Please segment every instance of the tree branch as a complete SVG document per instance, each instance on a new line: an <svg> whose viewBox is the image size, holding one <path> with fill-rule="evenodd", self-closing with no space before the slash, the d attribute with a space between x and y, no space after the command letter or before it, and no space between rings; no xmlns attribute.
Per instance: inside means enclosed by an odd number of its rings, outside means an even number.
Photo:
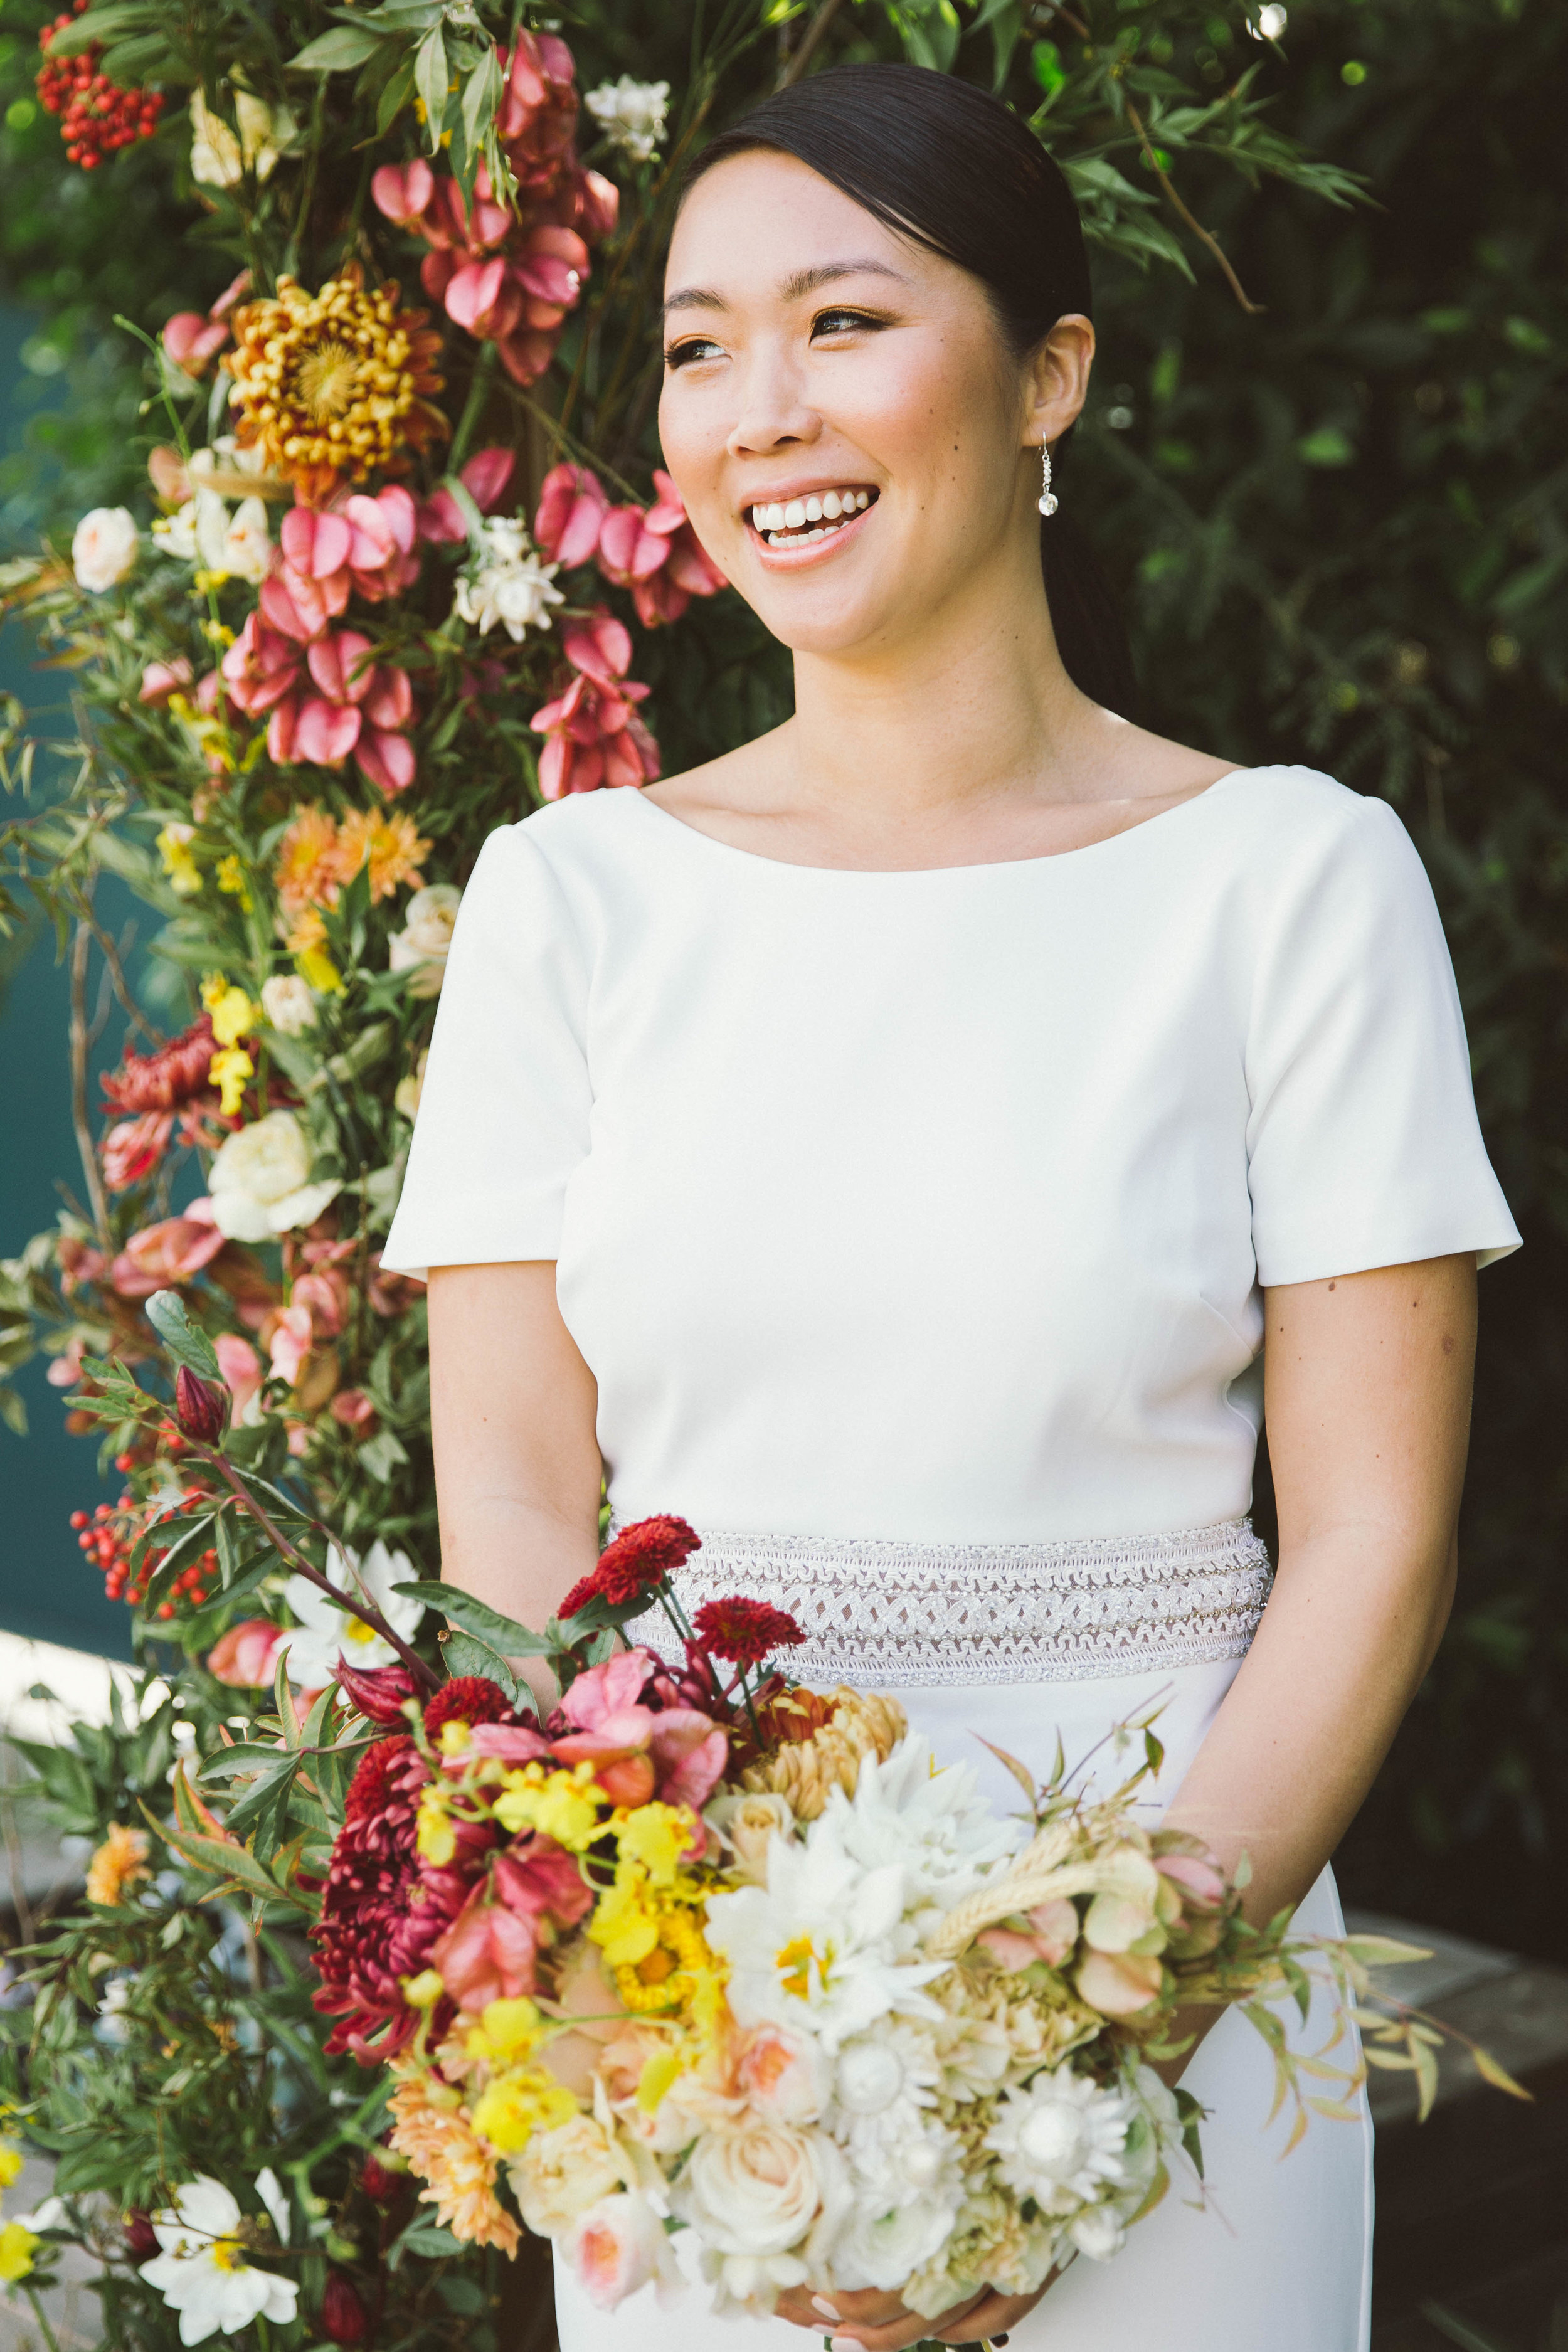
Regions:
<svg viewBox="0 0 1568 2352"><path fill-rule="evenodd" d="M114 1255L105 1190L91 1132L87 1090L89 1038L86 1007L86 982L91 933L87 923L79 919L74 932L70 962L70 1011L69 1037L72 1123L100 1243L107 1257Z"/></svg>
<svg viewBox="0 0 1568 2352"><path fill-rule="evenodd" d="M1142 121L1130 99L1123 97L1128 119L1139 139L1146 163L1155 175L1169 203L1181 219L1215 257L1242 310L1248 315L1262 315L1266 307L1250 301L1232 267L1215 237L1204 229L1183 201L1171 180L1160 163Z"/></svg>
<svg viewBox="0 0 1568 2352"><path fill-rule="evenodd" d="M822 44L841 5L841 0L823 0L823 4L810 23L801 42L785 61L777 78L775 89L782 89L792 85L804 75Z"/></svg>

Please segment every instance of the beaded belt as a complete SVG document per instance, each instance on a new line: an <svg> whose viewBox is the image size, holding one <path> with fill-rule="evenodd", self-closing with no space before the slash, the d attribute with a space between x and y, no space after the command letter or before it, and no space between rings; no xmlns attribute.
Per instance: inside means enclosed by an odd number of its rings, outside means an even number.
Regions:
<svg viewBox="0 0 1568 2352"><path fill-rule="evenodd" d="M806 1685L868 1687L1087 1679L1238 1657L1247 1651L1268 1599L1272 1573L1266 1548L1245 1517L1161 1535L1028 1544L925 1545L879 1539L710 1535L675 1576L676 1590L689 1615L706 1601L742 1592L788 1612L805 1631L806 1643L786 1654L790 1674ZM657 1608L626 1626L627 1638L668 1657L679 1654L668 1619Z"/></svg>

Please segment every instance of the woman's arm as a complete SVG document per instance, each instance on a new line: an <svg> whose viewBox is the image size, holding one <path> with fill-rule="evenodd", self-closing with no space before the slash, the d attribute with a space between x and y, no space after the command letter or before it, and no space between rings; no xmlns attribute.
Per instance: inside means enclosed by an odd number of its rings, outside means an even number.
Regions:
<svg viewBox="0 0 1568 2352"><path fill-rule="evenodd" d="M541 1627L572 1583L591 1570L597 1553L602 1465L595 1435L596 1386L559 1312L553 1260L431 1268L428 1287L431 1417L444 1578L514 1619ZM525 1669L537 1696L552 1706L555 1696L546 1670L536 1661Z"/></svg>
<svg viewBox="0 0 1568 2352"><path fill-rule="evenodd" d="M1205 1837L1231 1868L1246 1850L1253 1867L1245 1912L1258 1925L1306 1895L1357 1812L1436 1649L1452 1604L1457 1577L1457 1522L1468 1445L1476 1324L1476 1265L1468 1254L1275 1288L1266 1295L1265 1411L1280 1527L1278 1575L1256 1639L1165 1818Z"/></svg>
<svg viewBox="0 0 1568 2352"><path fill-rule="evenodd" d="M1437 1646L1452 1601L1457 1571L1456 1527L1468 1441L1476 1317L1475 1259L1468 1254L1273 1289L1266 1295L1265 1409L1280 1521L1279 1572L1257 1636L1165 1818L1204 1836L1231 1869L1246 1851L1253 1868L1243 1907L1258 1925L1306 1895L1356 1813ZM1041 2299L989 2294L945 2321L920 2322L889 2295L844 2294L832 2339L856 2352L896 2352L925 2335L956 2343L1006 2331ZM1177 2012L1172 2033L1203 2038L1222 2012L1199 2008ZM805 2328L824 2319L799 2289L781 2298L779 2313ZM1173 2084L1190 2062L1192 2052L1156 2069Z"/></svg>

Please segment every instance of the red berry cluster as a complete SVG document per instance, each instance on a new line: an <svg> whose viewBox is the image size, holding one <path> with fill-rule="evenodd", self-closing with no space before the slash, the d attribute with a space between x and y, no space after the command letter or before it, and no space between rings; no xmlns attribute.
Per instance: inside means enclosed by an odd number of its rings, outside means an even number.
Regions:
<svg viewBox="0 0 1568 2352"><path fill-rule="evenodd" d="M163 97L155 91L122 89L97 69L103 45L94 42L78 56L55 60L48 56L51 35L69 25L87 5L87 0L74 0L74 5L41 31L38 43L46 59L36 82L39 100L47 111L60 116L68 159L88 171L96 168L105 156L153 134L163 108Z"/></svg>
<svg viewBox="0 0 1568 2352"><path fill-rule="evenodd" d="M123 1599L130 1607L141 1606L152 1579L166 1556L166 1549L148 1550L133 1582L131 1556L142 1527L129 1490L115 1507L100 1502L90 1517L80 1508L70 1515L69 1525L78 1531L79 1547L104 1574L106 1596L112 1601ZM219 1570L216 1549L209 1549L182 1570L174 1581L169 1596L159 1604L156 1613L163 1621L174 1618L183 1603L200 1608L209 1597Z"/></svg>

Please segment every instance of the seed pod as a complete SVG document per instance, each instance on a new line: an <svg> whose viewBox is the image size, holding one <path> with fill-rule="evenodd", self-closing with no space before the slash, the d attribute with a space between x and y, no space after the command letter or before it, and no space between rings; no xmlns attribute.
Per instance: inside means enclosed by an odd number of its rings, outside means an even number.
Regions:
<svg viewBox="0 0 1568 2352"><path fill-rule="evenodd" d="M175 1387L175 1414L182 1434L198 1443L215 1445L220 1441L227 1420L230 1399L228 1391L223 1386L205 1381L182 1364L177 1370Z"/></svg>

